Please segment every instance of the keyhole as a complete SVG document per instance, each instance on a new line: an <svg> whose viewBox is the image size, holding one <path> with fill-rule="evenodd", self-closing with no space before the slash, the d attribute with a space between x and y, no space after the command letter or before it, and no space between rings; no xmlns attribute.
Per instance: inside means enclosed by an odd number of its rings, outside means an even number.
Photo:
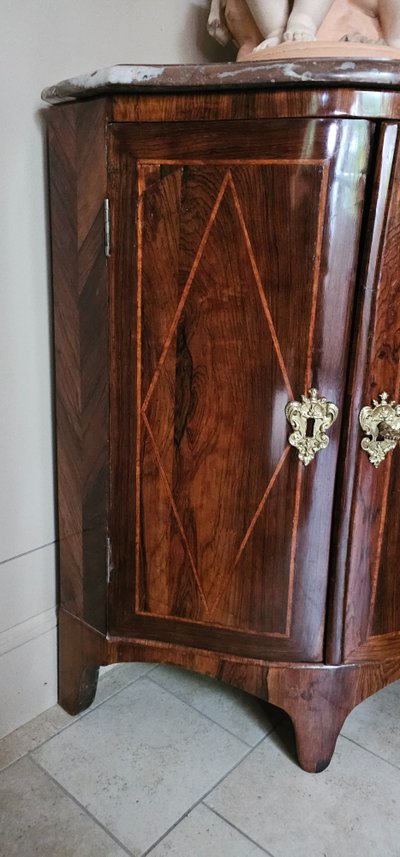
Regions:
<svg viewBox="0 0 400 857"><path fill-rule="evenodd" d="M385 436L384 429L385 424L383 423L379 423L378 428L378 434L377 441L380 442L384 441L387 437L387 433Z"/></svg>
<svg viewBox="0 0 400 857"><path fill-rule="evenodd" d="M307 424L306 435L309 439L314 437L315 419L314 418L310 418L308 419L307 420Z"/></svg>

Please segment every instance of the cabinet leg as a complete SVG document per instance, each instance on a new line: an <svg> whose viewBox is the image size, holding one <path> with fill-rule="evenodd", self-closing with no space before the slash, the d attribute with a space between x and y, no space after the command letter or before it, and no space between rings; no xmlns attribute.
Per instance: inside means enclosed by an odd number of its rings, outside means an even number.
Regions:
<svg viewBox="0 0 400 857"><path fill-rule="evenodd" d="M73 668L65 669L59 668L59 704L70 714L75 716L90 706L94 699L96 693L99 669L98 667L87 667L82 669L82 665L76 664Z"/></svg>
<svg viewBox="0 0 400 857"><path fill-rule="evenodd" d="M104 662L97 645L91 645L86 638L85 628L61 610L59 618L59 647L58 656L59 666L58 695L59 703L70 715L75 715L86 709L92 703L96 693L99 667Z"/></svg>
<svg viewBox="0 0 400 857"><path fill-rule="evenodd" d="M295 732L297 754L300 766L309 773L320 773L328 767L332 758L341 727L334 723L329 723L329 713L327 710L325 717L321 711L316 718L312 712L298 716L291 716Z"/></svg>
<svg viewBox="0 0 400 857"><path fill-rule="evenodd" d="M340 731L347 716L363 696L358 694L357 671L353 668L331 668L317 669L288 667L283 669L269 668L267 679L267 700L281 708L289 715L294 726L299 763L304 770L311 773L321 772L327 768L332 758Z"/></svg>

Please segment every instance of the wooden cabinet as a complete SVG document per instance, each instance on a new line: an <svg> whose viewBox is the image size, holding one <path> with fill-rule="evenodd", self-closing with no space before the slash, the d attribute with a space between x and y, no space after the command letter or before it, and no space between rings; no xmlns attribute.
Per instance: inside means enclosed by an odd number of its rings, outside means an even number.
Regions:
<svg viewBox="0 0 400 857"><path fill-rule="evenodd" d="M223 86L224 65L214 70L214 93L193 79L192 90L177 67L168 93L111 94L61 105L48 111L56 351L61 590L60 633L60 702L73 714L91 703L99 665L127 660L171 662L216 675L287 710L295 725L300 763L310 772L328 765L343 719L359 701L400 676L400 531L396 502L400 489L400 450L394 449L377 468L361 447L360 410L386 391L397 402L400 395L400 242L399 94L368 91L366 72L360 69L360 89L280 87L262 62L256 88L252 90L250 65L233 92ZM287 406L313 390L338 408L327 438L307 467L289 441ZM311 415L304 433L311 439L321 423ZM329 67L325 84L335 84L335 67ZM50 97L69 97L65 86ZM104 230L104 204L110 215Z"/></svg>
<svg viewBox="0 0 400 857"><path fill-rule="evenodd" d="M130 282L135 342L119 348L111 368L114 378L137 374L129 409L122 409L125 381L111 411L111 447L112 497L121 512L109 535L114 552L130 530L129 563L115 561L111 631L172 639L177 632L183 641L247 656L322 661L331 520L340 427L338 422L329 448L306 470L289 444L285 405L315 385L341 407L345 391L345 373L371 129L365 120L247 122L160 123L139 128L132 122L114 124L110 131L112 246L124 231L122 255L113 267L112 290L115 323L110 338L122 343L127 316L119 310L122 293ZM121 434L132 437L134 462L123 481L119 474L126 467L125 446L120 446ZM325 322L335 316L337 328Z"/></svg>

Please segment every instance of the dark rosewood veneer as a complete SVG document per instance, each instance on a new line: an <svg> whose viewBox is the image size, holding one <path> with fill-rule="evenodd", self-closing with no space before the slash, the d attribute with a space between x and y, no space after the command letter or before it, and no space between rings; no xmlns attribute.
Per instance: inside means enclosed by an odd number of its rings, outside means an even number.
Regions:
<svg viewBox="0 0 400 857"><path fill-rule="evenodd" d="M307 771L321 771L329 764L342 723L354 706L400 676L400 449L394 449L377 468L361 448L360 410L385 391L398 403L400 396L400 82L383 92L365 70L365 83L343 87L330 72L325 82L273 83L265 62L255 84L250 69L232 92L221 81L222 67L188 93L177 72L167 91L112 92L52 107L48 112L56 359L61 598L60 621L60 703L75 714L93 701L99 665L135 660L173 663L213 675L283 708L293 720L300 763ZM290 442L285 407L314 388L340 411L328 433L330 441L306 467ZM105 255L104 200L110 211L110 247ZM318 429L318 420L307 421L308 438Z"/></svg>

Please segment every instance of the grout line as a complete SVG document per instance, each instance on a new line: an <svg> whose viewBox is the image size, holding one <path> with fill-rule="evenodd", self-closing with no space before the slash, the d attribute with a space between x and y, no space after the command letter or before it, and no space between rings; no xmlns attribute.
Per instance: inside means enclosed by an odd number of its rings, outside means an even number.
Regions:
<svg viewBox="0 0 400 857"><path fill-rule="evenodd" d="M69 715L73 717L73 723L68 724L53 736L45 741L39 746L43 746L48 741L67 729L71 728L76 723L89 716L96 710L133 684L140 682L146 678L147 678L148 673L144 673L113 692L103 700L99 702L94 701L91 706L79 714L75 715ZM35 752L33 750L29 752Z"/></svg>
<svg viewBox="0 0 400 857"><path fill-rule="evenodd" d="M15 764L23 758L27 757L63 792L78 806L82 809L87 816L93 820L95 824L105 831L106 834L116 842L129 857L135 857L113 834L66 789L62 786L60 782L49 773L35 758L33 754L41 747L82 719L92 713L93 709L91 707L88 711L74 719L72 723L67 725L42 743L13 762L2 770L5 770ZM247 752L228 770L224 773L222 777L218 780L189 807L163 834L159 839L152 844L140 857L145 857L165 839L180 823L185 818L200 804L204 802L209 795L232 773L249 757L251 753L261 745L276 729L279 724L277 723L270 732L263 736L255 745L251 747L243 742L231 733L229 733L247 748ZM149 674L157 668L159 664L155 664L148 672L126 685L99 704L96 709L121 692L126 688L147 678ZM164 689L156 682L149 678L152 683L157 685L160 689ZM207 719L215 725L219 725L206 716L201 714ZM180 701L185 703L188 707L193 708L193 707L176 697ZM192 709L199 713L198 709ZM175 696L172 692L170 695Z"/></svg>
<svg viewBox="0 0 400 857"><path fill-rule="evenodd" d="M101 829L117 844L128 857L135 857L135 855L108 829L100 822L98 818L94 815L70 792L38 762L34 759L31 759L34 765L66 796L90 819Z"/></svg>
<svg viewBox="0 0 400 857"><path fill-rule="evenodd" d="M45 548L57 544L57 540L55 540L45 544L37 547L8 558L0 561L0 566L11 562L14 560L18 559L44 549Z"/></svg>
<svg viewBox="0 0 400 857"><path fill-rule="evenodd" d="M157 668L158 664L150 667L148 671L142 674L131 680L118 689L111 693L106 698L101 701L96 703L96 697L89 708L84 711L80 714L80 719L87 716L95 710L126 689L132 685L148 677L150 673L154 671Z"/></svg>
<svg viewBox="0 0 400 857"><path fill-rule="evenodd" d="M246 746L252 749L255 745L250 744L244 739L239 737L239 736L204 712L183 698L173 691L167 688L162 684L157 682L156 679L150 677L149 680L158 687L171 695L182 703L198 713L210 722L224 730L228 734L235 738ZM271 733L265 733L263 737L268 737L266 736Z"/></svg>
<svg viewBox="0 0 400 857"><path fill-rule="evenodd" d="M234 830L240 834L253 845L257 847L262 852L270 857L275 857L272 853L259 844L256 840L253 839L242 830L226 818L220 813L208 804L203 802L203 805L210 811Z"/></svg>
<svg viewBox="0 0 400 857"><path fill-rule="evenodd" d="M151 851L157 847L180 823L184 819L200 804L232 773L248 758L253 751L259 747L268 736L263 736L257 744L253 747L249 748L248 752L229 769L225 773L221 778L210 787L206 793L205 793L183 813L171 827L156 841L152 843L151 847L140 855L140 857L147 857L147 855L151 855Z"/></svg>
<svg viewBox="0 0 400 857"><path fill-rule="evenodd" d="M173 691L166 687L162 684L157 682L156 679L150 677L149 680L159 688L172 696L180 702L203 717L214 725L216 725L232 737L246 746L252 749L254 745L251 745L246 741L218 722L186 700Z"/></svg>
<svg viewBox="0 0 400 857"><path fill-rule="evenodd" d="M157 841L151 844L150 848L141 854L141 857L146 857L153 849L157 847L159 843L167 837L190 812L207 798L215 788L217 788L245 759L269 737L276 727L276 725L269 733L263 736L255 745L251 747L243 742L231 733L230 734L246 748L248 748L242 757L228 770L224 773L222 777L218 780L203 794L199 798L194 804L185 811ZM109 830L94 816L67 790L34 758L33 754L39 747L38 747L26 754L37 766L41 770L69 797L81 808L83 809L85 813L113 839L130 857L135 856L123 846L115 836L109 832ZM127 687L148 677L147 673L125 686ZM160 689L164 689L150 678L148 679ZM80 716L79 720L91 713L91 708L88 712ZM70 724L58 733L59 734L74 725ZM202 715L215 725L219 725L205 715ZM180 701L192 709L193 707L176 697ZM120 688L122 689L111 696L115 696L126 688ZM157 668L157 663L150 671ZM47 740L57 737L56 734ZM112 697L108 697L104 702L108 701ZM104 703L99 703L99 707ZM193 709L198 713L198 709ZM74 719L74 723L79 721ZM171 693L166 690L165 693ZM172 692L170 695L175 696ZM41 746L47 742L45 741Z"/></svg>
<svg viewBox="0 0 400 857"><path fill-rule="evenodd" d="M398 772L400 768L400 766L393 763L381 756L377 753L364 746L353 739L349 738L341 732L340 736L351 743L368 753L379 760L393 768Z"/></svg>
<svg viewBox="0 0 400 857"><path fill-rule="evenodd" d="M0 776L6 770L16 764L24 758L29 757L39 749L65 731L69 729L102 705L135 683L147 678L148 673L144 673L112 693L103 700L97 703L93 702L89 708L77 715L70 715L72 719L71 722L60 728L41 742L36 745L19 756L8 764L0 768ZM14 733L12 732L0 739L0 746L2 741L6 741ZM148 672L151 672L157 668L158 664L153 665ZM18 729L22 729L33 721L29 721ZM44 715L46 712L42 712Z"/></svg>

